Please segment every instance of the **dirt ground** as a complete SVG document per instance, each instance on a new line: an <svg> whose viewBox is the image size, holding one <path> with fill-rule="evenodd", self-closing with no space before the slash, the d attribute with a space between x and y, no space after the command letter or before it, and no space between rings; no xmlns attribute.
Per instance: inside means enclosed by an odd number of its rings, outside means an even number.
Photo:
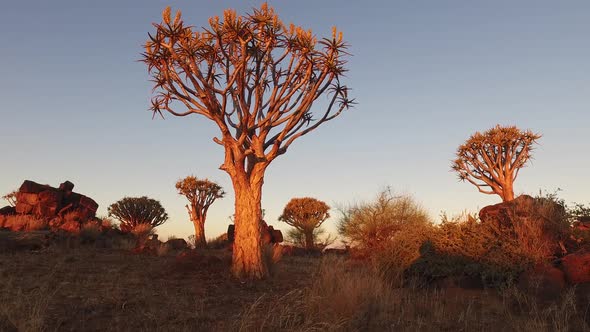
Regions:
<svg viewBox="0 0 590 332"><path fill-rule="evenodd" d="M250 282L240 282L232 279L229 273L231 257L229 252L224 250L208 251L203 254L179 260L172 254L163 257L136 255L123 250L79 248L75 250L49 249L38 251L0 254L0 330L33 331L37 330L84 331L174 331L195 330L208 331L233 330L240 314L256 301L272 301L297 288L304 287L318 260L291 257L283 261L275 270L272 277L264 281Z"/></svg>

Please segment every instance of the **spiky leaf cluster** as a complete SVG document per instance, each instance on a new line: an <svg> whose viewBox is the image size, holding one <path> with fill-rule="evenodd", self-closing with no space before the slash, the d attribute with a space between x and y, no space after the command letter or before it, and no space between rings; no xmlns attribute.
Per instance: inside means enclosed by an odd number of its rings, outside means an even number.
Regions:
<svg viewBox="0 0 590 332"><path fill-rule="evenodd" d="M529 130L523 131L515 126L503 126L498 125L482 133L477 132L458 148L455 159L452 165L452 169L457 172L460 180L466 180L478 187L480 192L488 194L498 194L502 197L502 190L507 185L511 185L518 175L520 169L525 166L531 155L534 143L542 136Z"/></svg>
<svg viewBox="0 0 590 332"><path fill-rule="evenodd" d="M313 230L320 227L322 223L330 217L328 212L330 208L325 202L309 197L302 198L292 198L285 207L282 214L278 219L304 232L313 232Z"/></svg>
<svg viewBox="0 0 590 332"><path fill-rule="evenodd" d="M114 203L108 207L108 215L113 217L119 220L121 224L121 230L130 231L140 224L149 224L152 228L163 224L169 217L159 201L143 196L141 197L126 197Z"/></svg>
<svg viewBox="0 0 590 332"><path fill-rule="evenodd" d="M176 188L179 194L185 196L190 203L190 207L195 208L195 213L202 216L207 214L208 209L215 200L224 197L225 193L222 187L216 183L207 179L199 179L194 176L188 176L185 178L177 181Z"/></svg>
<svg viewBox="0 0 590 332"><path fill-rule="evenodd" d="M318 40L312 31L292 24L287 26L279 19L273 8L264 3L259 9L253 9L252 13L242 16L230 9L224 11L223 17L211 17L207 28L197 29L184 23L179 10L172 19L169 7L164 10L161 23L154 24L156 31L149 35L143 58L153 79L155 95L152 100L152 111L161 115L165 111L177 116L200 114L213 121L219 126L223 137L214 139L217 143L225 145L233 143L247 155L253 155L259 160L270 160L283 153L294 140L316 128L322 123L333 119L355 102L348 97L348 88L340 82L345 71L347 43L343 41L342 34L334 27L331 37ZM328 95L328 106L322 111L313 113L312 104L323 94ZM179 111L176 106L182 105L184 110Z"/></svg>

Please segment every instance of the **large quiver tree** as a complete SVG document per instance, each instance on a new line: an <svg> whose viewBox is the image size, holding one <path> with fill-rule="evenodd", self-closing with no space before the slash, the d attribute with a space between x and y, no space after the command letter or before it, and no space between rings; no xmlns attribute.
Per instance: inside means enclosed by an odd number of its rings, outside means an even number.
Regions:
<svg viewBox="0 0 590 332"><path fill-rule="evenodd" d="M262 256L261 227L261 201L265 170L274 159L285 153L294 140L312 131L325 122L335 118L352 104L347 87L341 83L345 62L347 44L343 41L341 33L334 28L331 37L318 40L311 31L292 24L287 28L271 8L264 3L260 9L254 9L251 14L240 16L233 10L225 10L223 18L211 17L208 28L198 29L185 25L178 11L172 20L169 7L163 11L163 22L154 25L156 29L146 43L143 58L155 83L155 94L152 100L152 111L161 115L163 111L178 116L198 114L214 122L220 128L220 136L212 139L225 148L225 159L220 168L230 175L235 193L235 239L231 270L236 277L261 278L269 273ZM322 95L327 95L327 102L316 111L312 110L312 105Z"/></svg>
<svg viewBox="0 0 590 332"><path fill-rule="evenodd" d="M195 230L195 246L198 248L202 248L206 247L206 240L204 227L208 210L215 200L223 197L225 193L220 185L207 179L199 179L194 176L188 176L185 178L177 181L176 188L179 194L185 196L189 202L186 206L190 218L193 223Z"/></svg>
<svg viewBox="0 0 590 332"><path fill-rule="evenodd" d="M470 137L466 142L458 148L455 160L452 165L452 169L458 173L460 181L466 180L476 186L480 192L487 194L498 194L504 202L514 200L513 184L520 170L531 157L534 143L542 136L529 130L523 131L514 126L504 126L497 125L483 133L477 132Z"/></svg>
<svg viewBox="0 0 590 332"><path fill-rule="evenodd" d="M322 223L330 217L328 212L330 208L325 202L309 197L305 197L303 198L294 198L289 201L285 207L282 214L279 218L279 220L284 222L301 232L305 238L305 245L307 249L314 249L314 230L322 225Z"/></svg>

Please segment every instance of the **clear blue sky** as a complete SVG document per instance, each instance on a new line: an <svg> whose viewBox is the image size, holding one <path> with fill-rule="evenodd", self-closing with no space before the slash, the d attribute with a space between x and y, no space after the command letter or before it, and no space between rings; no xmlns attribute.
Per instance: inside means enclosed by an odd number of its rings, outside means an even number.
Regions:
<svg viewBox="0 0 590 332"><path fill-rule="evenodd" d="M474 132L487 129L497 124L512 124L544 134L531 165L522 171L515 185L516 193L536 193L541 189L552 190L562 188L561 196L569 202L590 202L590 41L590 1L271 1L282 19L311 29L320 37L329 35L334 24L344 31L344 38L352 45L347 82L358 102L357 107L299 140L269 167L265 182L263 203L269 223L284 228L276 219L291 197L313 196L333 206L368 200L388 184L398 193L412 193L437 220L440 212L475 211L500 199L478 193L473 185L459 182L449 168L457 147ZM153 119L147 110L152 90L144 63L138 62L143 44L166 4L183 11L185 22L204 27L209 16L220 15L225 8L235 8L241 13L261 3L257 1L22 1L5 1L0 7L0 101L0 149L1 153L0 193L16 189L25 178L54 185L68 179L75 182L77 191L95 198L100 205L99 214L106 214L106 206L125 196L147 195L161 201L172 217L158 232L163 235L187 236L193 231L181 197L175 193L174 181L189 174L217 180L230 194L212 206L207 223L208 238L223 233L233 212L233 196L228 175L217 169L222 161L222 148L210 140L218 133L213 125L201 117ZM334 219L327 229L334 230Z"/></svg>

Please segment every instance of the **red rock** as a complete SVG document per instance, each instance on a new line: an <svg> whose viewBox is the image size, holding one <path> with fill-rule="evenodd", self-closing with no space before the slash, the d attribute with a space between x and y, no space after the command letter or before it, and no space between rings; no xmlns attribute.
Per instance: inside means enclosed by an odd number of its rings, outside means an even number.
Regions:
<svg viewBox="0 0 590 332"><path fill-rule="evenodd" d="M536 295L542 300L554 301L560 299L562 293L566 286L565 273L559 269L553 266L546 264L536 264L533 268L522 273L519 278L518 283L518 287L528 293L531 293Z"/></svg>
<svg viewBox="0 0 590 332"><path fill-rule="evenodd" d="M184 239L180 238L176 238L178 239L171 239L165 242L165 245L169 248L173 250L182 250L188 248L188 244L187 243Z"/></svg>
<svg viewBox="0 0 590 332"><path fill-rule="evenodd" d="M16 208L16 212L19 214L29 214L32 212L33 208L34 207L30 205L25 203L21 203L17 202Z"/></svg>
<svg viewBox="0 0 590 332"><path fill-rule="evenodd" d="M535 199L527 195L522 195L511 201L504 202L482 208L479 213L479 217L482 222L494 223L501 228L508 228L512 227L514 218L521 215L529 213L532 210L535 203Z"/></svg>
<svg viewBox="0 0 590 332"><path fill-rule="evenodd" d="M280 230L273 230L272 233L272 242L275 243L280 243L284 241L282 233Z"/></svg>
<svg viewBox="0 0 590 332"><path fill-rule="evenodd" d="M34 193L17 192L16 196L17 202L25 203L29 205L35 205L39 202L39 198L38 194Z"/></svg>
<svg viewBox="0 0 590 332"><path fill-rule="evenodd" d="M581 250L565 256L561 259L561 268L565 274L567 281L571 284L575 284L586 283L590 282L590 249L581 249Z"/></svg>
<svg viewBox="0 0 590 332"><path fill-rule="evenodd" d="M0 216L5 216L12 215L16 214L16 208L12 206L6 206L2 208L0 208Z"/></svg>
<svg viewBox="0 0 590 332"><path fill-rule="evenodd" d="M40 193L40 192L45 190L52 187L50 187L46 185L42 185L35 182L29 180L25 180L19 189L18 192L25 193Z"/></svg>

